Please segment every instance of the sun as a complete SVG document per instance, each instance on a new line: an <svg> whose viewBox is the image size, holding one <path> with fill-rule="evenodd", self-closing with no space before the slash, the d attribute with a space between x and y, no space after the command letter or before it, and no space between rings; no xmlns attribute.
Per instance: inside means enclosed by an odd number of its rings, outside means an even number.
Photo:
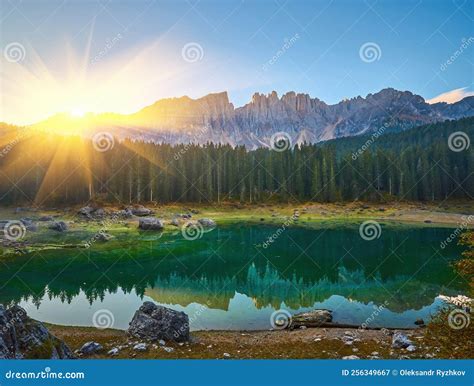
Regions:
<svg viewBox="0 0 474 386"><path fill-rule="evenodd" d="M74 108L70 110L70 115L75 118L80 118L84 117L85 113L85 111L81 108Z"/></svg>

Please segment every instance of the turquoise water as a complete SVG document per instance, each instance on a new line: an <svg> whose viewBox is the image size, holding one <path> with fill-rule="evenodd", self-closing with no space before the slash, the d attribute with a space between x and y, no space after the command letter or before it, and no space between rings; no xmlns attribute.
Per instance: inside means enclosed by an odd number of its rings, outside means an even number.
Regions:
<svg viewBox="0 0 474 386"><path fill-rule="evenodd" d="M191 241L184 239L180 232L160 234L152 233L115 234L116 240L103 244L95 244L88 250L55 250L4 259L0 265L0 304L20 303L33 318L56 324L92 326L96 311L111 314L114 328L126 329L134 312L145 299L188 313L192 330L213 329L267 329L271 327L270 316L275 310L285 309L292 313L315 308L333 309L334 322L360 324L370 319L369 326L392 327L413 327L417 318L428 319L442 304L437 295L454 295L466 292L467 284L453 270L451 263L460 256L460 249L452 242L442 250L439 245L453 231L449 229L396 227L383 226L379 239L367 241L360 237L358 226L314 230L299 228L286 229L282 232L275 226L222 226L204 234L201 238ZM273 235L277 235L273 243L264 243Z"/></svg>

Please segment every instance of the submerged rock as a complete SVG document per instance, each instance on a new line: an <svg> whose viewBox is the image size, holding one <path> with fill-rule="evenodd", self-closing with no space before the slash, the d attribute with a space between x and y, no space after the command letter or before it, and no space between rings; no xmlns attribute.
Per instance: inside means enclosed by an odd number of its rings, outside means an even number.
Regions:
<svg viewBox="0 0 474 386"><path fill-rule="evenodd" d="M144 302L142 306L137 310L129 326L128 331L129 335L137 338L155 341L163 340L180 342L189 341L189 318L184 312L180 312L161 306L155 304L151 302Z"/></svg>
<svg viewBox="0 0 474 386"><path fill-rule="evenodd" d="M317 327L332 322L332 311L324 309L319 310L314 310L307 312L297 314L293 316L290 324L290 328L298 328L303 326L308 327Z"/></svg>
<svg viewBox="0 0 474 386"><path fill-rule="evenodd" d="M146 230L161 230L165 227L163 221L157 218L151 217L146 217L139 220L139 229Z"/></svg>
<svg viewBox="0 0 474 386"><path fill-rule="evenodd" d="M63 341L50 334L47 328L42 323L28 317L26 311L19 306L13 306L7 309L0 305L0 359L69 359L74 358L73 353Z"/></svg>

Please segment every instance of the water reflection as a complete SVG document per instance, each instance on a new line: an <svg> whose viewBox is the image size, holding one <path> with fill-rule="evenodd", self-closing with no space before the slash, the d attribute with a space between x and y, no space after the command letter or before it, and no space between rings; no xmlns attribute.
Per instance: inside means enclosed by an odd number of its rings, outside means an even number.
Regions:
<svg viewBox="0 0 474 386"><path fill-rule="evenodd" d="M452 245L436 254L433 249L450 233L449 229L428 229L384 228L381 239L369 243L361 239L356 228L322 229L318 230L292 229L285 232L266 250L260 244L276 229L269 227L222 227L204 235L202 239L190 242L177 235L165 234L160 238L143 239L143 235L116 235L116 241L95 246L89 250L71 251L58 250L5 259L0 267L0 303L21 303L29 308L31 314L41 320L63 324L90 325L93 312L104 307L114 312L117 327L125 329L134 312L145 298L183 310L191 316L197 309L206 310L192 324L193 329L226 328L247 329L268 327L269 316L275 309L285 308L293 312L319 307L332 309L336 320L342 323L361 323L373 310L373 306L387 303L387 308L377 320L387 326L411 326L416 318L428 318L440 303L436 298L439 294L454 295L463 292L466 286L448 263L459 256L459 247Z"/></svg>

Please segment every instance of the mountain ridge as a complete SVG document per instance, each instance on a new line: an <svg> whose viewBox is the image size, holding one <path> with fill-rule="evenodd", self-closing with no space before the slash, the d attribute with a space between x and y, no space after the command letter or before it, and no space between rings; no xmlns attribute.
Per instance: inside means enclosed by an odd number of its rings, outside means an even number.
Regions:
<svg viewBox="0 0 474 386"><path fill-rule="evenodd" d="M269 145L271 137L283 131L295 143L314 143L331 139L370 133L381 129L389 131L401 131L419 125L474 116L474 97L467 97L457 102L450 104L443 102L428 104L424 98L409 91L400 91L389 87L373 94L369 94L364 98L359 96L330 105L307 94L290 91L279 97L275 91L268 94L254 93L249 103L237 108L230 102L227 92L212 93L196 99L186 96L162 99L129 115L111 113L97 114L89 114L83 119L71 119L70 124L78 126L86 135L92 135L98 131L107 131L121 138L140 139L157 143L226 143L234 146L244 145L251 149ZM64 115L56 115L31 127L47 130L61 130L64 126Z"/></svg>

